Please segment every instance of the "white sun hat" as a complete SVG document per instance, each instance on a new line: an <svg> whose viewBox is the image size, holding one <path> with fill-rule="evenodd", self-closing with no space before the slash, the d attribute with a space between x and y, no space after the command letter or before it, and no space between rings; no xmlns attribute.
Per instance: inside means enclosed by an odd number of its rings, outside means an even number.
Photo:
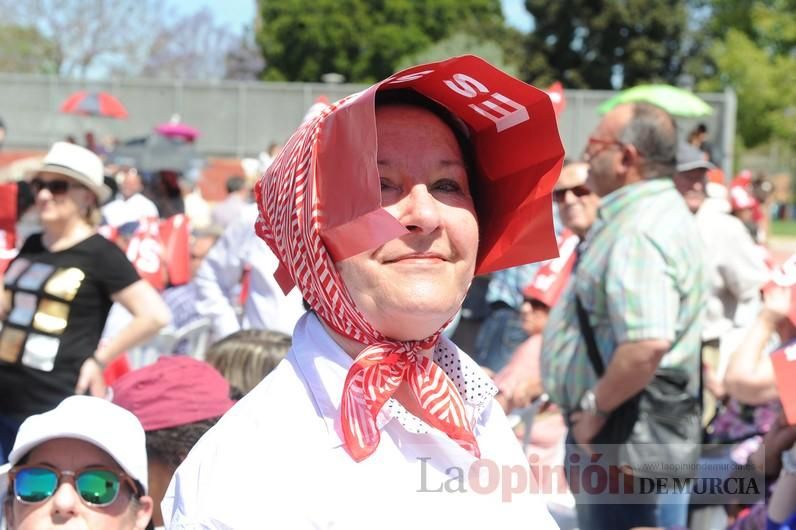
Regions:
<svg viewBox="0 0 796 530"><path fill-rule="evenodd" d="M104 184L104 169L102 161L95 153L81 146L67 142L55 142L43 160L43 164L37 172L54 172L72 178L92 191L97 197L100 204L104 203L111 195L111 189Z"/></svg>
<svg viewBox="0 0 796 530"><path fill-rule="evenodd" d="M70 396L62 401L56 408L47 412L29 417L21 425L7 464L0 466L0 492L6 491L8 486L8 471L32 450L46 441L62 438L78 439L89 443L108 453L128 475L138 482L146 492L148 485L147 461L144 430L139 421L132 413L102 398L86 396Z"/></svg>

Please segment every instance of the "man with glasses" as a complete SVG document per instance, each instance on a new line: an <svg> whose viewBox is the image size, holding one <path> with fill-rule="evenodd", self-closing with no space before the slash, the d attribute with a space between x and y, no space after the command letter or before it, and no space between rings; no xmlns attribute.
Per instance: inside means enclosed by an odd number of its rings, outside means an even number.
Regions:
<svg viewBox="0 0 796 530"><path fill-rule="evenodd" d="M596 218L600 200L586 185L588 173L588 164L578 162L568 164L563 168L553 193L553 199L557 206L559 218L563 226L583 241ZM521 348L517 347L510 361L496 379L500 390L499 401L510 404L514 408L524 408L530 404L530 399L535 396L527 391L531 380L538 379L538 367L524 362L520 362ZM542 377L546 371L545 365L556 360L544 357L544 351L542 351ZM556 380L545 383L545 390L556 388ZM552 304L555 311L556 304Z"/></svg>
<svg viewBox="0 0 796 530"><path fill-rule="evenodd" d="M560 407L568 413L570 432L567 447L567 462L589 462L592 444L613 411L634 398L653 381L660 367L674 369L687 383L685 390L696 400L699 389L699 355L702 307L705 299L701 246L694 221L672 181L676 156L676 123L660 108L640 103L620 105L606 114L588 141L584 157L589 166L587 184L602 200L598 218L587 236L570 289L565 292L545 331L544 353L557 359L554 372L544 379L558 381L562 390L555 393ZM576 495L579 523L582 530L609 528L619 530L640 526L670 526L661 517L656 494L632 498L610 495L606 487L599 491L581 489ZM596 353L605 368L600 377L590 359L586 327L579 324L577 306L579 301L594 339ZM577 471L573 465L568 469L570 485L574 482ZM633 424L638 427L647 420L643 418Z"/></svg>

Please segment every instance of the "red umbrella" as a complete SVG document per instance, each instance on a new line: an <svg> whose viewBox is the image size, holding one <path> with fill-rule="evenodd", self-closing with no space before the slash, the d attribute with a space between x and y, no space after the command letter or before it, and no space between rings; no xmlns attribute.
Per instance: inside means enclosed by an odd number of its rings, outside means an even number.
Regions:
<svg viewBox="0 0 796 530"><path fill-rule="evenodd" d="M182 138L189 142L193 142L200 134L199 130L186 124L171 122L159 124L155 129L156 132L163 136L170 137L175 137Z"/></svg>
<svg viewBox="0 0 796 530"><path fill-rule="evenodd" d="M63 102L59 110L65 113L93 116L97 116L121 119L127 118L128 112L122 103L116 98L110 94L105 92L100 92L78 91L73 94Z"/></svg>

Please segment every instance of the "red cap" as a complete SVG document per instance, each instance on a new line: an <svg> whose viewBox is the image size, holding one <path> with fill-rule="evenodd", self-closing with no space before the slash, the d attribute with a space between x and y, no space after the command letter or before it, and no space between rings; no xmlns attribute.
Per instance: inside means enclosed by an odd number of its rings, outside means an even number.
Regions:
<svg viewBox="0 0 796 530"><path fill-rule="evenodd" d="M235 404L229 397L229 384L217 370L207 363L185 356L163 356L155 363L129 373L122 377L112 386L114 403L132 412L139 420L146 431L175 427L222 416Z"/></svg>
<svg viewBox="0 0 796 530"><path fill-rule="evenodd" d="M731 206L732 211L742 210L743 209L754 208L758 204L756 199L752 195L745 187L739 185L735 185L730 187L729 193Z"/></svg>

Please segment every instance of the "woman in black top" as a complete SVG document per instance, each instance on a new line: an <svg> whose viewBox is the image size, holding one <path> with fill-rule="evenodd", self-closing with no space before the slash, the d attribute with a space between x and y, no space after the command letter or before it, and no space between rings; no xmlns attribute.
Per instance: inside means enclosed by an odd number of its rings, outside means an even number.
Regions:
<svg viewBox="0 0 796 530"><path fill-rule="evenodd" d="M110 194L103 182L103 165L95 154L77 145L59 142L52 147L31 183L43 231L29 237L6 272L4 279L5 294L0 299L0 435L0 463L5 462L19 425L26 417L52 409L64 398L75 393L102 396L106 393L102 369L119 354L153 335L169 321L169 312L159 295L150 285L141 279L123 253L115 245L96 233L94 226L98 206ZM130 324L111 340L103 344L98 344L112 302L120 302L134 317Z"/></svg>

